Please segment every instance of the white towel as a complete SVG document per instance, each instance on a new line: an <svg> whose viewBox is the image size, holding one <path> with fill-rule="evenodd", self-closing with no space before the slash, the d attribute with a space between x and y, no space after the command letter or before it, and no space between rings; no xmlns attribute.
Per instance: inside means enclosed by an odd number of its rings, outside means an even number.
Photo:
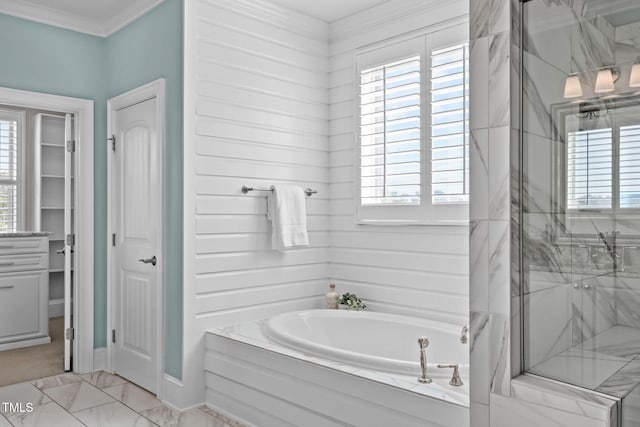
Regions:
<svg viewBox="0 0 640 427"><path fill-rule="evenodd" d="M278 185L276 186L271 186L271 191L268 197L268 217L272 222L272 248L278 250L283 250L299 246L308 246L308 240L305 193L302 187L290 185Z"/></svg>

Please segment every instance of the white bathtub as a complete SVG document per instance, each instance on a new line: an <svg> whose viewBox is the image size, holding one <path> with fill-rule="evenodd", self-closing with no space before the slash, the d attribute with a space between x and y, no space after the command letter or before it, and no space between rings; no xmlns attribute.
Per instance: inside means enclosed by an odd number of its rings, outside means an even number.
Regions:
<svg viewBox="0 0 640 427"><path fill-rule="evenodd" d="M364 311L336 310L307 310L281 314L265 321L265 334L271 339L278 343L312 355L369 369L395 373L420 375L420 371L418 338L425 335L429 340L429 345L426 350L429 376L434 377L451 376L451 369L442 370L436 367L437 364L459 364L462 376L467 378L468 366L468 346L460 342L460 328L437 322L423 320L397 315Z"/></svg>
<svg viewBox="0 0 640 427"><path fill-rule="evenodd" d="M459 327L401 316L369 312L352 312L344 310L311 310L281 314L266 320L244 322L208 331L205 342L205 370L206 404L216 411L244 421L247 425L265 427L340 426L469 427L468 345L459 343ZM416 381L420 374L418 336L428 336L431 342L427 350L429 374L434 380L428 385ZM464 386L458 387L449 385L451 370L434 368L435 363L461 364Z"/></svg>

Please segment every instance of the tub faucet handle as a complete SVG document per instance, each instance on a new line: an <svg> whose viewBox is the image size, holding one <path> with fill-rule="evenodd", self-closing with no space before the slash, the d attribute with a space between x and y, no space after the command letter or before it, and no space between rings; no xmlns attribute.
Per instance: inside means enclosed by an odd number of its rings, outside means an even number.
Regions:
<svg viewBox="0 0 640 427"><path fill-rule="evenodd" d="M459 372L459 365L457 364L452 364L448 365L444 364L438 364L437 367L440 368L453 368L453 374L452 378L449 383L450 385L455 386L460 386L464 385L463 381L461 379Z"/></svg>
<svg viewBox="0 0 640 427"><path fill-rule="evenodd" d="M468 342L469 338L469 325L466 325L462 327L461 331L460 340L462 344L466 344Z"/></svg>
<svg viewBox="0 0 640 427"><path fill-rule="evenodd" d="M428 338L423 336L418 339L418 342L420 350L420 359L421 371L422 375L418 378L418 382L427 384L432 382L432 379L428 376L427 371L426 349L429 344Z"/></svg>

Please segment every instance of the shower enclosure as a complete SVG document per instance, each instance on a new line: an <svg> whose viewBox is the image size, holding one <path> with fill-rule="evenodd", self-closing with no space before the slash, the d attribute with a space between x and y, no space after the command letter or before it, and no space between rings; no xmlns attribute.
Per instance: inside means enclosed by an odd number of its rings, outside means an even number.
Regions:
<svg viewBox="0 0 640 427"><path fill-rule="evenodd" d="M523 368L527 372L622 399L622 426L640 426L640 254L640 2L636 0L530 0L522 3L521 65L521 135L519 212L521 248L520 264L523 323Z"/></svg>

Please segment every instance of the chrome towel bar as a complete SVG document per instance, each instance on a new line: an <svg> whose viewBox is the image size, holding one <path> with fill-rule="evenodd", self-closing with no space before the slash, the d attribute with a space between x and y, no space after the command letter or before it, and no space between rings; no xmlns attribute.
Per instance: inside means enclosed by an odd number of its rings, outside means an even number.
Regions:
<svg viewBox="0 0 640 427"><path fill-rule="evenodd" d="M270 189L263 189L245 186L242 186L241 190L243 194L246 194L251 191L273 191ZM317 194L317 190L313 190L310 188L306 188L304 191L307 196L309 197L314 194Z"/></svg>

